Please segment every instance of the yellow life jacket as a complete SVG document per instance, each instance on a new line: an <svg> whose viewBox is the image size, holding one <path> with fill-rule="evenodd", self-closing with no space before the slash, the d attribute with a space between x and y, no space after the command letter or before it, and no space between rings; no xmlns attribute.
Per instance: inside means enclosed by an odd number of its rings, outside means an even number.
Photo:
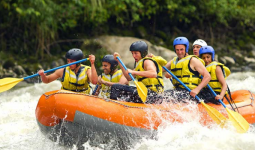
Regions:
<svg viewBox="0 0 255 150"><path fill-rule="evenodd" d="M204 59L202 59L198 57L198 58L203 64L205 67L205 62L202 60ZM202 80L203 79L199 78L198 84L200 84Z"/></svg>
<svg viewBox="0 0 255 150"><path fill-rule="evenodd" d="M161 61L161 65L163 61L167 62L161 57L162 58L158 57L156 58L158 59L154 59L155 55L153 58L146 57L142 59L136 64L135 71L145 71L144 68L144 61L147 60L152 60L154 63L156 67L157 71L157 77L155 78L149 78L141 76L136 76L136 78L137 80L142 82L146 87L155 92L160 93L164 92L164 85L162 75L162 67L159 62Z"/></svg>
<svg viewBox="0 0 255 150"><path fill-rule="evenodd" d="M221 67L225 80L231 73L229 68L218 62L214 61L212 62L208 65L206 67L207 71L209 72L211 76L211 80L210 80L209 84L212 89L217 92L221 92L222 86L218 79L216 75L216 67L219 66Z"/></svg>
<svg viewBox="0 0 255 150"><path fill-rule="evenodd" d="M64 72L62 78L62 83L61 81L62 86L61 89L69 90L72 91L79 92L87 94L90 94L89 80L88 79L87 70L91 68L92 67L86 66L81 64L81 66L77 74L77 75L71 70L69 66L64 69Z"/></svg>
<svg viewBox="0 0 255 150"><path fill-rule="evenodd" d="M190 59L193 57L198 58L197 56L193 55L189 55L185 57L178 61L178 57L174 57L171 64L171 72L180 80L188 87L192 90L193 89L194 89L198 86L201 81L201 80L199 77L199 73L196 71L191 70L190 65L189 67ZM177 80L173 79L172 82L175 88L180 87L180 88L184 88Z"/></svg>
<svg viewBox="0 0 255 150"><path fill-rule="evenodd" d="M121 70L117 70L113 75L107 75L103 73L102 75L102 79L105 81L111 82L118 83L122 75L123 74ZM102 84L101 92L101 96L108 98L110 98L111 87L104 84Z"/></svg>

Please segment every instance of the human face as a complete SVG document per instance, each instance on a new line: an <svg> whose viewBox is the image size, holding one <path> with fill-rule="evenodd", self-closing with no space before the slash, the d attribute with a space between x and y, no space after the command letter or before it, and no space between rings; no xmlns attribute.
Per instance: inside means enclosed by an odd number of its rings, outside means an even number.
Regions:
<svg viewBox="0 0 255 150"><path fill-rule="evenodd" d="M176 45L175 48L176 53L179 59L180 59L184 58L186 54L185 45Z"/></svg>
<svg viewBox="0 0 255 150"><path fill-rule="evenodd" d="M102 62L102 64L103 70L106 75L110 74L111 70L111 68L110 70L111 64L107 62Z"/></svg>
<svg viewBox="0 0 255 150"><path fill-rule="evenodd" d="M202 46L198 45L194 45L193 48L193 55L195 55L199 57L199 51Z"/></svg>
<svg viewBox="0 0 255 150"><path fill-rule="evenodd" d="M67 60L68 65L70 63L76 62L76 60L68 59ZM77 69L76 68L76 64L72 64L74 65L69 66L71 70Z"/></svg>
<svg viewBox="0 0 255 150"><path fill-rule="evenodd" d="M140 51L131 51L132 55L135 60L135 62L137 62L142 59Z"/></svg>
<svg viewBox="0 0 255 150"><path fill-rule="evenodd" d="M202 54L201 58L204 60L205 64L205 66L209 65L212 61L212 57L211 54Z"/></svg>

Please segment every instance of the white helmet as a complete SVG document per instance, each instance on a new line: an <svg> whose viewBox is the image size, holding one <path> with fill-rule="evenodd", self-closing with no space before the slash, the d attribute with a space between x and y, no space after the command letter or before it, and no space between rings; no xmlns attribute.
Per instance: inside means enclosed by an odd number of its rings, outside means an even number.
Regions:
<svg viewBox="0 0 255 150"><path fill-rule="evenodd" d="M197 39L193 44L192 46L197 45L203 46L207 46L207 44L204 40L200 39Z"/></svg>

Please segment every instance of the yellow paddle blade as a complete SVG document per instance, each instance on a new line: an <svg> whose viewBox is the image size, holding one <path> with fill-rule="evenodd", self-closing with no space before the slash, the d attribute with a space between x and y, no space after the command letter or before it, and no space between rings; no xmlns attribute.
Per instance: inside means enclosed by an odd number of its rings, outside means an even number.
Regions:
<svg viewBox="0 0 255 150"><path fill-rule="evenodd" d="M207 111L209 115L216 123L222 127L224 127L225 124L227 120L227 118L216 109L206 104L202 101L201 102L203 106L204 106Z"/></svg>
<svg viewBox="0 0 255 150"><path fill-rule="evenodd" d="M243 133L247 132L249 128L249 124L243 117L243 116L238 113L231 110L227 108L226 108L229 118L232 123L237 130L237 132L242 133Z"/></svg>
<svg viewBox="0 0 255 150"><path fill-rule="evenodd" d="M143 83L141 82L134 81L135 84L137 88L138 92L138 94L143 102L144 104L146 102L147 94L148 93L147 89Z"/></svg>
<svg viewBox="0 0 255 150"><path fill-rule="evenodd" d="M15 86L15 85L19 83L19 82L25 80L22 78L23 79L13 78L3 78L5 79L0 79L0 93L8 90Z"/></svg>

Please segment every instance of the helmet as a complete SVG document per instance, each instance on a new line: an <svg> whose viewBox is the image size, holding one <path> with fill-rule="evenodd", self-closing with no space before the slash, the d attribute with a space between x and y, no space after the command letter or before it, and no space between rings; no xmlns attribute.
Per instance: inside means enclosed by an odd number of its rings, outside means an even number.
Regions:
<svg viewBox="0 0 255 150"><path fill-rule="evenodd" d="M207 43L203 40L201 39L197 39L193 44L192 46L197 45L199 45L203 47L203 46L207 46Z"/></svg>
<svg viewBox="0 0 255 150"><path fill-rule="evenodd" d="M83 59L83 53L80 49L74 48L72 49L70 49L66 54L66 59L68 59L77 60L75 61Z"/></svg>
<svg viewBox="0 0 255 150"><path fill-rule="evenodd" d="M204 54L208 53L212 55L212 59L214 62L215 58L214 60L215 55L215 51L214 51L213 47L209 46L204 46L200 48L199 52L200 58L202 54Z"/></svg>
<svg viewBox="0 0 255 150"><path fill-rule="evenodd" d="M178 45L185 45L186 49L186 53L188 53L189 47L189 42L187 38L185 37L177 37L173 42L173 46L175 51L175 46Z"/></svg>
<svg viewBox="0 0 255 150"><path fill-rule="evenodd" d="M140 51L142 59L143 58L148 54L148 44L147 46L146 42L142 41L138 41L133 43L132 43L130 47L130 51Z"/></svg>
<svg viewBox="0 0 255 150"><path fill-rule="evenodd" d="M111 68L110 66L111 71L113 71L117 68L118 64L119 63L115 60L113 55L106 55L102 58L102 62L107 62L111 64Z"/></svg>

